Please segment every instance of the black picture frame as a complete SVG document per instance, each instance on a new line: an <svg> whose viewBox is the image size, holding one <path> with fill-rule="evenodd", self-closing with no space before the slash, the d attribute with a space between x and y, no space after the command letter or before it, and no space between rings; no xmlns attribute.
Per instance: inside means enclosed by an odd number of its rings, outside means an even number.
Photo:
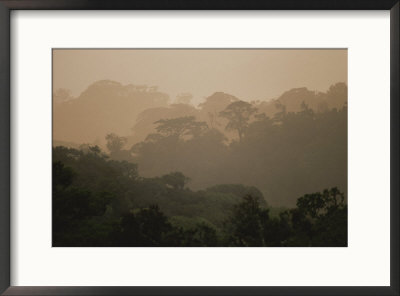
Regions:
<svg viewBox="0 0 400 296"><path fill-rule="evenodd" d="M138 0L132 1L112 0L0 0L0 291L1 295L399 295L399 163L399 14L399 0L266 0L262 1L252 0L243 1L233 0L208 0L204 1L186 0ZM288 286L242 287L105 287L101 286L85 287L72 286L68 287L56 286L52 287L38 286L32 287L10 286L10 180L10 114L10 53L10 12L14 10L112 10L116 9L151 10L155 9L160 10L390 10L390 103L391 107L390 116L390 143L391 178L390 199L391 228L390 255L390 286L386 287L303 287Z"/></svg>

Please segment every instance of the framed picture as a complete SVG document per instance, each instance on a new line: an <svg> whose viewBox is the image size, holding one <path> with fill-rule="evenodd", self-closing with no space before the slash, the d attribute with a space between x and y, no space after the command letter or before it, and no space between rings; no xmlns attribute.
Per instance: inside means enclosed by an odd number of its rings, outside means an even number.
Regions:
<svg viewBox="0 0 400 296"><path fill-rule="evenodd" d="M211 3L168 1L16 1L0 1L0 106L1 114L0 295L381 295L399 295L399 5L399 1L283 1Z"/></svg>

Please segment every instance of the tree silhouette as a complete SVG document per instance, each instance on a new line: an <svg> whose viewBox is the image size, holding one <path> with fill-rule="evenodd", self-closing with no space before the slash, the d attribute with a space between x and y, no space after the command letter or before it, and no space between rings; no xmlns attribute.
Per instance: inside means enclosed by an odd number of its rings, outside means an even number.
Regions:
<svg viewBox="0 0 400 296"><path fill-rule="evenodd" d="M288 212L291 222L293 230L293 234L288 243L293 246L347 246L347 206L345 202L344 194L335 187L330 189L325 189L322 193L318 192L304 195L297 200L297 208L293 209Z"/></svg>
<svg viewBox="0 0 400 296"><path fill-rule="evenodd" d="M274 120L278 122L281 122L285 117L287 113L286 106L279 101L276 101L275 103L275 107L279 111L274 114Z"/></svg>
<svg viewBox="0 0 400 296"><path fill-rule="evenodd" d="M157 125L156 130L163 135L168 137L172 136L178 139L184 136L190 136L195 137L201 134L205 130L207 129L207 124L204 122L200 122L196 121L194 116L188 116L184 117L180 117L171 119L162 119L155 122Z"/></svg>
<svg viewBox="0 0 400 296"><path fill-rule="evenodd" d="M321 193L319 192L311 194L307 194L302 197L298 199L297 204L298 209L306 215L314 219L326 214L337 209L344 207L344 194L335 187L329 190L325 190Z"/></svg>
<svg viewBox="0 0 400 296"><path fill-rule="evenodd" d="M119 245L124 246L148 246L152 247L157 246L163 246L166 237L172 228L166 216L159 209L158 205L151 205L147 208L143 208L136 211L124 214L121 218L120 224L114 225L114 230L112 235Z"/></svg>
<svg viewBox="0 0 400 296"><path fill-rule="evenodd" d="M74 173L72 169L68 167L65 167L63 163L60 161L55 161L53 164L52 168L52 172L53 176L52 183L53 192L62 189L64 189L70 185L71 185L74 175Z"/></svg>
<svg viewBox="0 0 400 296"><path fill-rule="evenodd" d="M181 190L183 189L185 185L190 179L180 172L172 172L172 173L162 176L162 180L164 181L166 185L170 186L176 190Z"/></svg>
<svg viewBox="0 0 400 296"><path fill-rule="evenodd" d="M227 130L237 130L238 134L240 142L241 142L245 131L248 126L249 121L251 116L258 110L249 103L242 101L237 101L228 105L224 110L220 112L220 116L224 117L224 118L228 119L228 123L226 127Z"/></svg>
<svg viewBox="0 0 400 296"><path fill-rule="evenodd" d="M347 95L348 89L346 84L344 83L337 83L335 84L330 86L330 87L327 92L327 101L331 108L339 108L343 106L345 104L347 104Z"/></svg>
<svg viewBox="0 0 400 296"><path fill-rule="evenodd" d="M260 207L259 199L251 196L250 194L244 197L242 202L234 206L233 213L228 222L229 231L231 234L230 240L233 245L240 246L265 246L266 244L264 236L264 230L269 220L269 214L268 210Z"/></svg>
<svg viewBox="0 0 400 296"><path fill-rule="evenodd" d="M110 152L110 153L114 154L119 153L127 142L127 138L118 136L118 135L114 133L109 133L111 134L107 134L106 138L107 142L107 147Z"/></svg>

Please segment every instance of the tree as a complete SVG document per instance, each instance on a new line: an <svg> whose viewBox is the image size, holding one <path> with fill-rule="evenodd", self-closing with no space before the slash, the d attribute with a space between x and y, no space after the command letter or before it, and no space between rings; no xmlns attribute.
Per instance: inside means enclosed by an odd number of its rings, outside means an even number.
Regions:
<svg viewBox="0 0 400 296"><path fill-rule="evenodd" d="M111 134L107 134L106 138L107 142L107 147L110 152L110 153L114 154L120 152L124 146L127 142L127 138L118 136L118 135L114 133L109 133Z"/></svg>
<svg viewBox="0 0 400 296"><path fill-rule="evenodd" d="M347 206L345 202L344 194L335 187L330 189L325 189L322 193L318 192L304 195L297 200L297 208L289 211L294 234L288 245L297 246L347 246Z"/></svg>
<svg viewBox="0 0 400 296"><path fill-rule="evenodd" d="M171 119L162 119L155 122L157 125L156 130L163 135L168 137L173 136L178 139L184 136L190 136L195 137L201 134L205 130L207 129L207 124L204 122L200 122L196 121L194 116L188 116L184 117L180 117Z"/></svg>
<svg viewBox="0 0 400 296"><path fill-rule="evenodd" d="M274 120L278 122L282 122L282 121L285 117L287 113L287 110L286 106L279 101L276 101L275 106L275 107L278 111L274 114Z"/></svg>
<svg viewBox="0 0 400 296"><path fill-rule="evenodd" d="M113 235L116 240L118 245L127 246L161 246L165 245L165 240L167 235L172 229L167 217L159 209L158 205L151 205L147 208L143 208L136 211L128 213L122 216L120 224L115 226Z"/></svg>
<svg viewBox="0 0 400 296"><path fill-rule="evenodd" d="M80 246L92 243L85 231L91 228L92 219L104 215L108 205L115 197L112 193L104 191L98 192L94 192L82 187L73 186L73 179L77 176L71 168L66 166L60 161L53 162L53 185L52 208L52 216L53 242L54 246Z"/></svg>
<svg viewBox="0 0 400 296"><path fill-rule="evenodd" d="M174 189L177 190L181 190L183 189L185 185L190 179L180 172L172 172L172 173L162 176L162 180L164 181L166 185L170 186Z"/></svg>
<svg viewBox="0 0 400 296"><path fill-rule="evenodd" d="M348 94L347 96L348 91L347 84L342 82L343 83L337 83L333 85L331 85L327 92L328 103L331 108L335 108L339 109L342 107L346 104L347 104Z"/></svg>
<svg viewBox="0 0 400 296"><path fill-rule="evenodd" d="M238 133L239 139L241 142L245 131L248 126L249 121L251 116L258 110L249 103L242 101L237 101L228 105L224 110L220 112L220 116L224 117L224 118L228 119L228 123L226 127L227 130L236 130Z"/></svg>
<svg viewBox="0 0 400 296"><path fill-rule="evenodd" d="M229 229L228 232L231 233L230 242L235 246L265 246L266 244L264 233L269 221L269 211L260 207L259 199L247 194L241 203L234 206L233 213L227 223Z"/></svg>
<svg viewBox="0 0 400 296"><path fill-rule="evenodd" d="M71 185L72 181L73 181L74 173L71 168L67 167L65 167L63 163L59 161L55 161L54 163L53 161L52 172L52 183L53 193L56 192L61 189L64 189L70 185Z"/></svg>
<svg viewBox="0 0 400 296"><path fill-rule="evenodd" d="M322 193L318 192L317 193L307 194L303 196L298 199L297 204L298 209L308 216L314 219L319 217L344 206L344 194L335 187L329 190L325 189Z"/></svg>

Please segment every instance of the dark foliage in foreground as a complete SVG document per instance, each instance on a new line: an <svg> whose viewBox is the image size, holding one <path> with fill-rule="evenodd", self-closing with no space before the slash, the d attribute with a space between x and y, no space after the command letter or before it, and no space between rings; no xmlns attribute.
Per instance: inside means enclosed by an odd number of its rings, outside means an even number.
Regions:
<svg viewBox="0 0 400 296"><path fill-rule="evenodd" d="M69 149L64 147L55 147L53 153L53 246L229 246L347 246L347 207L344 196L337 188L302 196L298 200L295 208L282 211L277 215L272 215L258 188L239 185L217 185L201 191L194 191L184 188L188 178L178 171L156 178L142 178L138 175L136 165L128 162L111 160L96 147L90 147L86 150Z"/></svg>

